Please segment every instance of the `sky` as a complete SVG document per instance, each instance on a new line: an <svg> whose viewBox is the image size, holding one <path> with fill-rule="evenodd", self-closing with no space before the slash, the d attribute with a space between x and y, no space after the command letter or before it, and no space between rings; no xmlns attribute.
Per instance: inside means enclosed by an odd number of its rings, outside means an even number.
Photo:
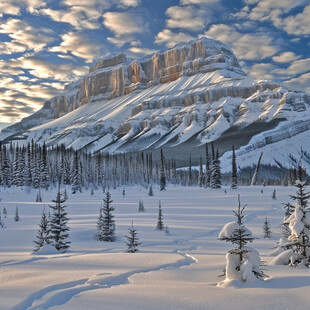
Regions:
<svg viewBox="0 0 310 310"><path fill-rule="evenodd" d="M310 93L310 0L86 0L0 0L0 129L23 118L41 108L44 101L62 92L65 85L79 78L88 72L88 68L100 57L120 51L126 52L129 57L138 58L151 53L171 47L178 43L198 38L204 35L227 43L235 53L243 69L248 75L261 79L271 79L292 90L302 90Z"/></svg>

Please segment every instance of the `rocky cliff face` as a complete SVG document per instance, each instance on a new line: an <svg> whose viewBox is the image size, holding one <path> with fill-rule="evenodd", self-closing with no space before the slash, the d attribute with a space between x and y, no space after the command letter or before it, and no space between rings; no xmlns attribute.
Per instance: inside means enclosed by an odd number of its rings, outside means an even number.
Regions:
<svg viewBox="0 0 310 310"><path fill-rule="evenodd" d="M200 73L210 72L221 69L225 69L243 74L238 62L232 51L224 44L218 41L212 40L204 37L199 40L177 45L173 48L166 51L156 53L139 60L128 59L124 53L114 54L101 59L93 66L89 70L89 74L80 80L67 86L64 93L46 101L42 109L18 123L6 129L12 132L25 130L40 123L43 119L54 119L62 116L67 113L76 109L81 106L94 101L107 100L128 94L134 91L173 81L183 76L190 76Z"/></svg>
<svg viewBox="0 0 310 310"><path fill-rule="evenodd" d="M22 141L30 141L45 142L49 145L62 144L78 149L84 149L89 151L120 152L151 150L164 147L167 153L177 158L187 158L191 153L193 161L203 155L205 143L214 141L222 153L229 150L233 144L243 158L242 162L247 163L246 155L250 152L254 162L259 151L271 145L278 145L278 153L283 150L283 142L294 145L295 158L304 140L299 138L310 133L310 95L300 92L291 92L277 84L270 81L262 80L257 81L243 73L233 52L220 42L205 38L196 41L181 44L167 51L154 54L138 60L127 59L122 53L103 58L94 65L83 79L69 85L64 93L45 102L41 110L7 129L6 133L0 134L0 141L12 134L12 138ZM303 146L306 151L310 154L310 146ZM288 157L287 153L283 158L283 163ZM226 156L227 162L231 160Z"/></svg>

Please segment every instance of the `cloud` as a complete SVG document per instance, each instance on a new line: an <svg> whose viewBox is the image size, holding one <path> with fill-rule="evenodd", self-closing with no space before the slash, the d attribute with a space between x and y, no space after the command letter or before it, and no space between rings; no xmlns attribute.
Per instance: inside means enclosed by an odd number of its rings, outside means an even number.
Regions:
<svg viewBox="0 0 310 310"><path fill-rule="evenodd" d="M0 52L3 54L8 54L27 51L28 50L33 50L37 52L43 49L47 45L55 40L53 31L51 29L35 27L22 20L10 18L4 23L0 24L0 32L8 35L12 40L8 42L0 42Z"/></svg>
<svg viewBox="0 0 310 310"><path fill-rule="evenodd" d="M279 48L274 42L274 39L266 34L259 31L258 30L255 34L247 33L244 34L239 32L233 27L226 25L222 24L218 24L210 27L208 31L205 32L205 35L210 37L224 42L231 46L236 55L240 59L245 59L249 60L262 59L272 56L276 54Z"/></svg>
<svg viewBox="0 0 310 310"><path fill-rule="evenodd" d="M89 39L86 34L80 33L69 32L61 36L62 40L61 45L53 47L48 50L51 52L57 52L61 53L66 54L70 53L75 56L86 60L86 62L92 62L95 58L99 57L103 49L105 47L98 42L93 40ZM60 57L64 57L61 54Z"/></svg>
<svg viewBox="0 0 310 310"><path fill-rule="evenodd" d="M46 1L40 0L8 0L6 1L1 1L0 4L0 18L4 14L15 15L19 15L24 8L31 13L34 13L38 8L43 7L46 5Z"/></svg>
<svg viewBox="0 0 310 310"><path fill-rule="evenodd" d="M293 9L297 7L301 7L310 2L307 0L276 0L272 1L268 0L261 0L247 15L243 14L239 17L247 17L253 20L262 21L271 21L274 25L276 27L285 31L289 34L294 35L309 35L310 33L309 25L310 11L310 5L306 6L300 14L287 16L284 15L287 14Z"/></svg>
<svg viewBox="0 0 310 310"><path fill-rule="evenodd" d="M270 72L273 71L274 67L272 64L268 63L261 63L259 64L254 64L253 66L249 67L245 67L243 68L246 73L251 76L257 79L274 79L274 75Z"/></svg>
<svg viewBox="0 0 310 310"><path fill-rule="evenodd" d="M205 24L204 19L204 11L197 8L196 7L188 6L183 7L179 6L171 6L173 7L169 7L166 11L167 18L166 23L167 28L175 28L195 30L203 29Z"/></svg>
<svg viewBox="0 0 310 310"><path fill-rule="evenodd" d="M308 72L296 78L291 79L283 82L284 85L290 89L296 90L300 90L305 92L310 93L310 72Z"/></svg>
<svg viewBox="0 0 310 310"><path fill-rule="evenodd" d="M140 5L141 1L142 0L120 0L120 4L121 6L130 7L135 7Z"/></svg>
<svg viewBox="0 0 310 310"><path fill-rule="evenodd" d="M140 34L144 33L148 31L148 24L140 13L136 12L108 12L103 15L104 20L103 21L104 26L116 35L113 37L108 37L107 40L116 45L121 46L127 42L134 40L134 34Z"/></svg>
<svg viewBox="0 0 310 310"><path fill-rule="evenodd" d="M310 5L309 5L304 8L303 12L300 13L295 16L290 16L284 19L283 18L282 24L283 30L287 32L288 34L297 35L309 35L310 33L309 20L310 22Z"/></svg>
<svg viewBox="0 0 310 310"><path fill-rule="evenodd" d="M303 59L297 60L291 63L290 65L285 71L286 74L294 75L304 73L310 70L310 58L305 58L307 59Z"/></svg>
<svg viewBox="0 0 310 310"><path fill-rule="evenodd" d="M158 51L158 50L146 48L138 47L131 47L127 50L135 54L152 54Z"/></svg>
<svg viewBox="0 0 310 310"><path fill-rule="evenodd" d="M221 0L181 0L180 3L181 5L196 4L212 4L221 2Z"/></svg>
<svg viewBox="0 0 310 310"><path fill-rule="evenodd" d="M296 53L290 52L283 52L278 56L276 56L272 57L272 60L279 63L286 63L291 62L300 58L301 57L294 54Z"/></svg>
<svg viewBox="0 0 310 310"><path fill-rule="evenodd" d="M49 8L40 10L39 13L48 16L53 20L58 22L67 23L71 24L74 28L78 30L87 29L97 29L101 26L98 20L101 16L101 10L97 10L97 7L87 6L72 6L65 10L53 10Z"/></svg>
<svg viewBox="0 0 310 310"><path fill-rule="evenodd" d="M167 46L168 47L172 47L177 44L179 43L188 41L194 39L193 37L189 35L182 32L176 33L168 29L164 29L156 35L155 39L155 43L158 44L163 44Z"/></svg>

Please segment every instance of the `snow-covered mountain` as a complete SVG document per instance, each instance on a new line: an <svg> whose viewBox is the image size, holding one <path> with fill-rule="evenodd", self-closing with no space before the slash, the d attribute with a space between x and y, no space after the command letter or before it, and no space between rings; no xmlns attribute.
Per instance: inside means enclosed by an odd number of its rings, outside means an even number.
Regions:
<svg viewBox="0 0 310 310"><path fill-rule="evenodd" d="M243 166L256 162L261 151L265 152L262 163L274 163L273 159L287 166L291 165L292 159L300 157L300 147L310 154L310 146L306 143L310 136L310 95L302 92L292 92L277 84L266 80L256 80L244 74L232 50L221 42L204 37L198 40L176 45L174 48L145 57L139 60L128 59L125 54L121 53L102 58L89 70L89 74L80 80L69 85L63 93L45 102L41 110L6 129L0 135L0 140L36 141L53 145L63 143L76 149L84 149L89 151L118 152L127 152L165 148L165 153L187 161L190 154L194 160L203 155L205 143L213 141L222 153L230 150L233 144L237 149L238 165ZM224 170L229 168L230 152L223 155Z"/></svg>

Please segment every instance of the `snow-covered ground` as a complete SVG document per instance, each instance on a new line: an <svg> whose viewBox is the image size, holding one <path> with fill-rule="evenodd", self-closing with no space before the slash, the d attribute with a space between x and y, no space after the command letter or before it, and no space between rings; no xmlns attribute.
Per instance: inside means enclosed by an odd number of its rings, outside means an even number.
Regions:
<svg viewBox="0 0 310 310"><path fill-rule="evenodd" d="M218 234L224 224L234 220L232 212L238 206L237 194L241 194L241 204L247 204L245 223L255 236L261 238L254 241L253 246L260 252L262 260L268 263L273 259L271 248L279 238L279 225L284 214L283 203L289 201L288 195L296 192L294 187L241 187L236 190L227 189L226 195L223 189L217 190L174 187L170 186L163 193L154 188L155 196L149 197L145 188L126 188L126 196L122 197L122 189L111 190L112 195L118 240L113 243L100 242L95 239L97 218L104 194L98 189L92 197L89 191L81 194L69 195L68 206L71 247L67 253L46 255L31 254L44 204L48 210L48 204L56 195L55 191L48 192L42 191L43 203L34 203L37 193L34 189L31 193L20 189L0 189L0 212L5 206L8 212L8 218L4 219L6 228L0 230L0 310L13 309L136 309L252 309L309 309L310 270L279 266L266 266L266 273L271 277L264 281L243 287L217 287L218 278L225 266L225 254L233 245L217 240ZM126 253L125 237L132 220L142 243L137 254ZM159 199L163 210L164 224L169 226L170 234L155 229L157 220ZM263 222L267 215L274 233L271 239L263 239ZM144 202L146 213L138 213L138 203L141 198ZM17 204L21 220L17 222L13 221ZM277 201L271 198L274 188L277 193Z"/></svg>

